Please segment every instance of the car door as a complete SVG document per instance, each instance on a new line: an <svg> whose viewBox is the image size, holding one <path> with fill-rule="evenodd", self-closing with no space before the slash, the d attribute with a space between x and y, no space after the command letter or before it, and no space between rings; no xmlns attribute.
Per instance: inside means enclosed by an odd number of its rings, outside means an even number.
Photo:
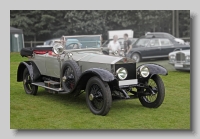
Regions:
<svg viewBox="0 0 200 139"><path fill-rule="evenodd" d="M33 62L34 60L34 62L38 68L40 72L42 75L46 75L46 66L45 62L46 56L48 54L43 54L35 52Z"/></svg>
<svg viewBox="0 0 200 139"><path fill-rule="evenodd" d="M161 56L166 57L168 57L168 54L174 50L174 46L170 40L166 38L161 38L163 39L158 39L160 40L161 48Z"/></svg>
<svg viewBox="0 0 200 139"><path fill-rule="evenodd" d="M151 39L149 43L146 47L145 49L147 49L143 52L143 56L147 58L154 58L155 56L155 58L160 56L161 48L160 44L159 39L155 38L157 39Z"/></svg>
<svg viewBox="0 0 200 139"><path fill-rule="evenodd" d="M49 52L46 57L45 61L46 69L46 75L48 76L55 77L59 78L60 76L60 70L59 65L60 67L59 62L57 56L58 55L56 55L51 52Z"/></svg>

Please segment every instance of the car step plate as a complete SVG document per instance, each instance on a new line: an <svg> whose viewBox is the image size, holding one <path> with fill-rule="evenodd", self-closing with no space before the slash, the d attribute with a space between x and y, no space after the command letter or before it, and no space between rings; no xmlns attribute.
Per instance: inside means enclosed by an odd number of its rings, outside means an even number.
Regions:
<svg viewBox="0 0 200 139"><path fill-rule="evenodd" d="M62 89L58 88L52 88L44 85L46 84L43 82L35 82L31 84L38 86L51 90L58 92L60 92L64 93L64 89L60 88Z"/></svg>

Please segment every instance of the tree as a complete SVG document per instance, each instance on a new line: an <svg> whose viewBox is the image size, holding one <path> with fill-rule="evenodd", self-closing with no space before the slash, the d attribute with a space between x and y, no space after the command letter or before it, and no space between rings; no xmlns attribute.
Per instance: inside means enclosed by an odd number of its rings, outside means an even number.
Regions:
<svg viewBox="0 0 200 139"><path fill-rule="evenodd" d="M56 19L55 15L57 14L56 11L51 11L33 10L28 11L24 10L20 10L22 11L11 11L11 17L10 24L11 26L15 26L19 28L22 28L25 36L32 36L35 41L37 37L40 37L46 35L51 35L53 29L55 29L55 23Z"/></svg>
<svg viewBox="0 0 200 139"><path fill-rule="evenodd" d="M188 10L180 10L179 13L179 27L180 37L189 37L190 35L190 11Z"/></svg>
<svg viewBox="0 0 200 139"><path fill-rule="evenodd" d="M14 10L10 10L10 25L19 28L23 29L26 41L27 39L34 40L45 40L57 37L61 37L63 35L73 35L102 34L103 38L107 39L107 30L113 30L130 29L134 30L134 37L139 37L145 34L145 32L154 31L158 32L158 31L171 33L172 23L171 25L172 16L172 12L169 10ZM180 19L179 23L180 31L180 36L188 36L190 29L190 20L188 11L180 11Z"/></svg>

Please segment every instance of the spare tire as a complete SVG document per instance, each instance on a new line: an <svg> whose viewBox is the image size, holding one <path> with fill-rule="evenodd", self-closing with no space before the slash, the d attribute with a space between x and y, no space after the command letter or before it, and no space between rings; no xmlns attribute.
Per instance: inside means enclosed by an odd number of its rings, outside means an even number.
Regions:
<svg viewBox="0 0 200 139"><path fill-rule="evenodd" d="M64 62L62 66L62 70L60 71L62 71L61 75L62 79L61 77L62 82L62 86L65 91L65 92L69 93L73 91L76 85L76 84L80 77L81 73L80 69L77 63L73 60L68 60Z"/></svg>

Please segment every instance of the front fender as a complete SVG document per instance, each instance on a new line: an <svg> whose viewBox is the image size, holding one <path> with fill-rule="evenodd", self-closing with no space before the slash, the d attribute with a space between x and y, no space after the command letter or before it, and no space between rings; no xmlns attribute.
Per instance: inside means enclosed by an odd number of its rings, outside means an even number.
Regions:
<svg viewBox="0 0 200 139"><path fill-rule="evenodd" d="M98 68L91 68L93 69L89 69L84 72L83 73L81 76L92 75L98 76L100 79L106 82L109 82L114 80L115 79L114 75L110 72L106 70Z"/></svg>
<svg viewBox="0 0 200 139"><path fill-rule="evenodd" d="M152 63L148 64L143 64L137 67L136 72L137 70L137 78L140 80L146 80L150 79L153 75L157 74L162 75L168 75L168 73L167 69L160 65L156 64L150 64ZM148 67L150 73L148 77L146 78L141 77L139 73L139 70L141 66L145 66Z"/></svg>
<svg viewBox="0 0 200 139"><path fill-rule="evenodd" d="M118 82L114 75L108 71L103 69L96 68L93 68L89 69L83 72L78 81L75 88L72 92L76 92L76 90L81 89L81 90L85 90L88 80L92 77L95 76L99 77L102 81L107 82L110 84L112 84L114 86L118 86Z"/></svg>

